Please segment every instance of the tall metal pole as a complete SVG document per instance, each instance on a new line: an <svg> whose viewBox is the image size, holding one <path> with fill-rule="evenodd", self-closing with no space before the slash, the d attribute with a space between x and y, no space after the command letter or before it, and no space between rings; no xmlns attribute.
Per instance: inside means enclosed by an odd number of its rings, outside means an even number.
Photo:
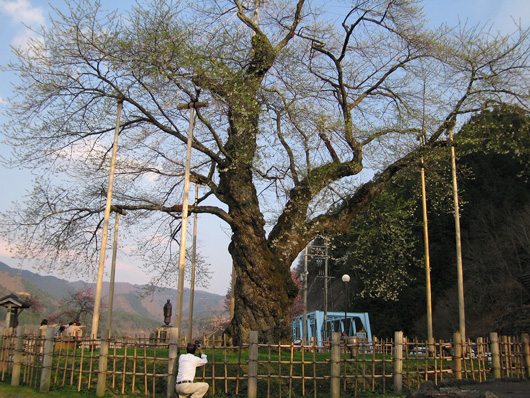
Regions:
<svg viewBox="0 0 530 398"><path fill-rule="evenodd" d="M430 269L429 239L428 230L428 222L427 207L426 194L425 171L424 157L421 155L420 162L420 168L422 192L422 207L424 230L424 239L425 261L426 288L427 320L427 327L428 341L431 345L434 341L433 333L432 312L431 280ZM421 145L424 145L424 135L420 135L420 141Z"/></svg>
<svg viewBox="0 0 530 398"><path fill-rule="evenodd" d="M121 114L123 106L123 100L119 100L118 102L116 124L109 175L109 179L107 192L106 207L105 209L100 252L94 304L94 309L91 330L91 338L97 338L99 325L103 278L104 274L104 270L105 256L108 232L108 226L111 208L113 184L115 168L117 148L120 123Z"/></svg>
<svg viewBox="0 0 530 398"><path fill-rule="evenodd" d="M188 200L190 173L190 163L192 142L193 138L194 120L195 116L194 112L196 108L207 106L207 103L194 102L196 103L178 104L176 109L190 109L190 116L185 168L184 188L182 209L181 230L181 238L179 256L178 292L177 303L176 320L175 324L177 328L177 334L180 340L182 321L182 311L183 303L184 281L185 260L186 248L187 227L188 209Z"/></svg>
<svg viewBox="0 0 530 398"><path fill-rule="evenodd" d="M456 161L455 148L453 144L453 136L452 129L450 129L448 134L451 145L451 155L452 175L453 189L454 207L455 229L456 244L457 268L458 297L459 309L459 329L461 336L461 340L465 346L466 339L465 322L464 290L463 281L463 271L462 258L461 239L458 192L456 168Z"/></svg>
<svg viewBox="0 0 530 398"><path fill-rule="evenodd" d="M348 286L349 288L350 277L347 273L342 276L342 280L344 284L345 288L345 292L346 296L344 310L344 333L345 331L348 336L349 334L349 329L347 332L346 329L347 317L347 313L349 301Z"/></svg>
<svg viewBox="0 0 530 398"><path fill-rule="evenodd" d="M191 271L190 294L189 312L188 325L188 342L192 342L193 322L194 293L195 285L195 280L196 258L196 247L197 225L197 214L195 211L194 216L193 236L192 253L192 267ZM198 202L198 192L199 184L195 184L195 200L194 205L197 206Z"/></svg>

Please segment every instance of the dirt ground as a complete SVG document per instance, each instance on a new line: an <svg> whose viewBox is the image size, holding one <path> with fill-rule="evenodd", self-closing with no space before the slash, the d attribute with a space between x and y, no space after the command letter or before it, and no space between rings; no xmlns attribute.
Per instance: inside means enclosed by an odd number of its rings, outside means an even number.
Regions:
<svg viewBox="0 0 530 398"><path fill-rule="evenodd" d="M518 381L512 380L508 381L496 380L490 381L481 383L465 385L460 386L461 391L462 390L488 391L496 395L500 398L530 398L530 381L526 380Z"/></svg>

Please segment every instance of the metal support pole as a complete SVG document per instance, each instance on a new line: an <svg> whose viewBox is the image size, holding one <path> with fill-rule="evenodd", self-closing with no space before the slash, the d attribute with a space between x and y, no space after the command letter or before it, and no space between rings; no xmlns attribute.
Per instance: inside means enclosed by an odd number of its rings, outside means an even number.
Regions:
<svg viewBox="0 0 530 398"><path fill-rule="evenodd" d="M105 255L106 249L108 230L108 226L111 208L113 184L117 149L121 114L123 107L123 101L119 99L118 104L115 131L112 153L107 193L106 206L104 216L103 229L102 233L100 254L99 258L98 273L96 285L96 289L94 303L94 307L91 330L91 336L93 339L97 338L98 333L100 312L102 291L102 287L104 272Z"/></svg>
<svg viewBox="0 0 530 398"><path fill-rule="evenodd" d="M342 275L342 280L344 284L345 288L345 292L346 298L345 296L344 315L344 332L346 332L346 335L349 336L349 330L346 330L347 317L347 313L349 301L349 293L348 289L350 280L350 276L347 274Z"/></svg>

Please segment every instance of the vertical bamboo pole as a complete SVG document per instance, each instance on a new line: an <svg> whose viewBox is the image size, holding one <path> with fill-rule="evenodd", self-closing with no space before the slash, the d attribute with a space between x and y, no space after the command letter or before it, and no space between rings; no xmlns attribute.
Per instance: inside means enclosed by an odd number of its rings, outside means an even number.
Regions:
<svg viewBox="0 0 530 398"><path fill-rule="evenodd" d="M459 332L455 332L453 336L454 352L454 369L455 379L462 379L462 341L461 336Z"/></svg>
<svg viewBox="0 0 530 398"><path fill-rule="evenodd" d="M459 312L459 330L462 343L466 341L465 318L464 292L463 279L462 251L461 244L461 231L460 226L459 203L457 179L456 166L456 161L455 148L453 144L453 137L452 128L449 131L449 138L451 145L451 154L452 176L453 190L454 208L455 230L456 249L457 271L458 294Z"/></svg>
<svg viewBox="0 0 530 398"><path fill-rule="evenodd" d="M104 330L102 334L101 344L99 357L98 368L97 384L96 389L96 395L99 397L103 397L105 394L107 377L108 361L109 342L110 336L110 330Z"/></svg>
<svg viewBox="0 0 530 398"><path fill-rule="evenodd" d="M118 103L115 131L109 175L106 204L104 216L104 220L102 233L100 254L99 258L98 273L96 285L96 289L94 303L94 307L91 330L91 336L93 339L97 338L99 325L103 278L104 274L104 269L106 246L107 242L108 228L111 207L114 176L115 169L117 148L121 114L123 106L123 100L119 100Z"/></svg>
<svg viewBox="0 0 530 398"><path fill-rule="evenodd" d="M424 157L421 156L420 161L420 168L422 192L422 212L423 216L424 238L425 262L426 290L427 319L428 351L431 356L434 352L433 347L434 338L433 337L432 310L431 285L430 265L429 242L427 206L426 192L425 171ZM422 146L425 144L425 139L424 135L420 135L420 142Z"/></svg>
<svg viewBox="0 0 530 398"><path fill-rule="evenodd" d="M492 372L494 378L501 378L500 353L498 335L496 332L490 332L490 350L492 358Z"/></svg>
<svg viewBox="0 0 530 398"><path fill-rule="evenodd" d="M189 132L188 131L187 147L185 169L184 186L182 210L181 233L181 238L179 256L178 292L176 319L175 325L178 329L179 340L182 330L182 313L183 303L184 281L185 260L186 248L187 227L188 209L188 199L190 176L190 167L191 153L195 114L194 112L196 108L208 106L208 103L195 102L177 105L177 109L190 109Z"/></svg>
<svg viewBox="0 0 530 398"><path fill-rule="evenodd" d="M189 310L188 327L188 342L192 342L193 324L193 318L194 296L195 285L196 253L196 248L197 226L197 214L195 211L194 216L193 232L192 255L192 267L191 271L190 292ZM199 184L195 183L195 198L194 205L197 206L198 202L198 192Z"/></svg>
<svg viewBox="0 0 530 398"><path fill-rule="evenodd" d="M117 249L118 241L119 219L120 213L125 214L125 212L119 209L116 210L114 232L113 251L112 256L111 271L109 288L108 307L106 326L109 334L104 337L111 337L112 322L113 300L114 296L115 274L116 265Z"/></svg>

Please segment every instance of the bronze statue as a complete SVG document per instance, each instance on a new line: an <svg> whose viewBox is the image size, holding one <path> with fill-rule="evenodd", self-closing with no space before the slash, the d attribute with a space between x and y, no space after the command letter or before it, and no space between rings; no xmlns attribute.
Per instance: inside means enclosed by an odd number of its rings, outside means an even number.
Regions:
<svg viewBox="0 0 530 398"><path fill-rule="evenodd" d="M172 309L172 304L170 303L170 299L167 299L167 301L165 305L163 306L164 318L164 323L167 325L169 325L171 321Z"/></svg>

